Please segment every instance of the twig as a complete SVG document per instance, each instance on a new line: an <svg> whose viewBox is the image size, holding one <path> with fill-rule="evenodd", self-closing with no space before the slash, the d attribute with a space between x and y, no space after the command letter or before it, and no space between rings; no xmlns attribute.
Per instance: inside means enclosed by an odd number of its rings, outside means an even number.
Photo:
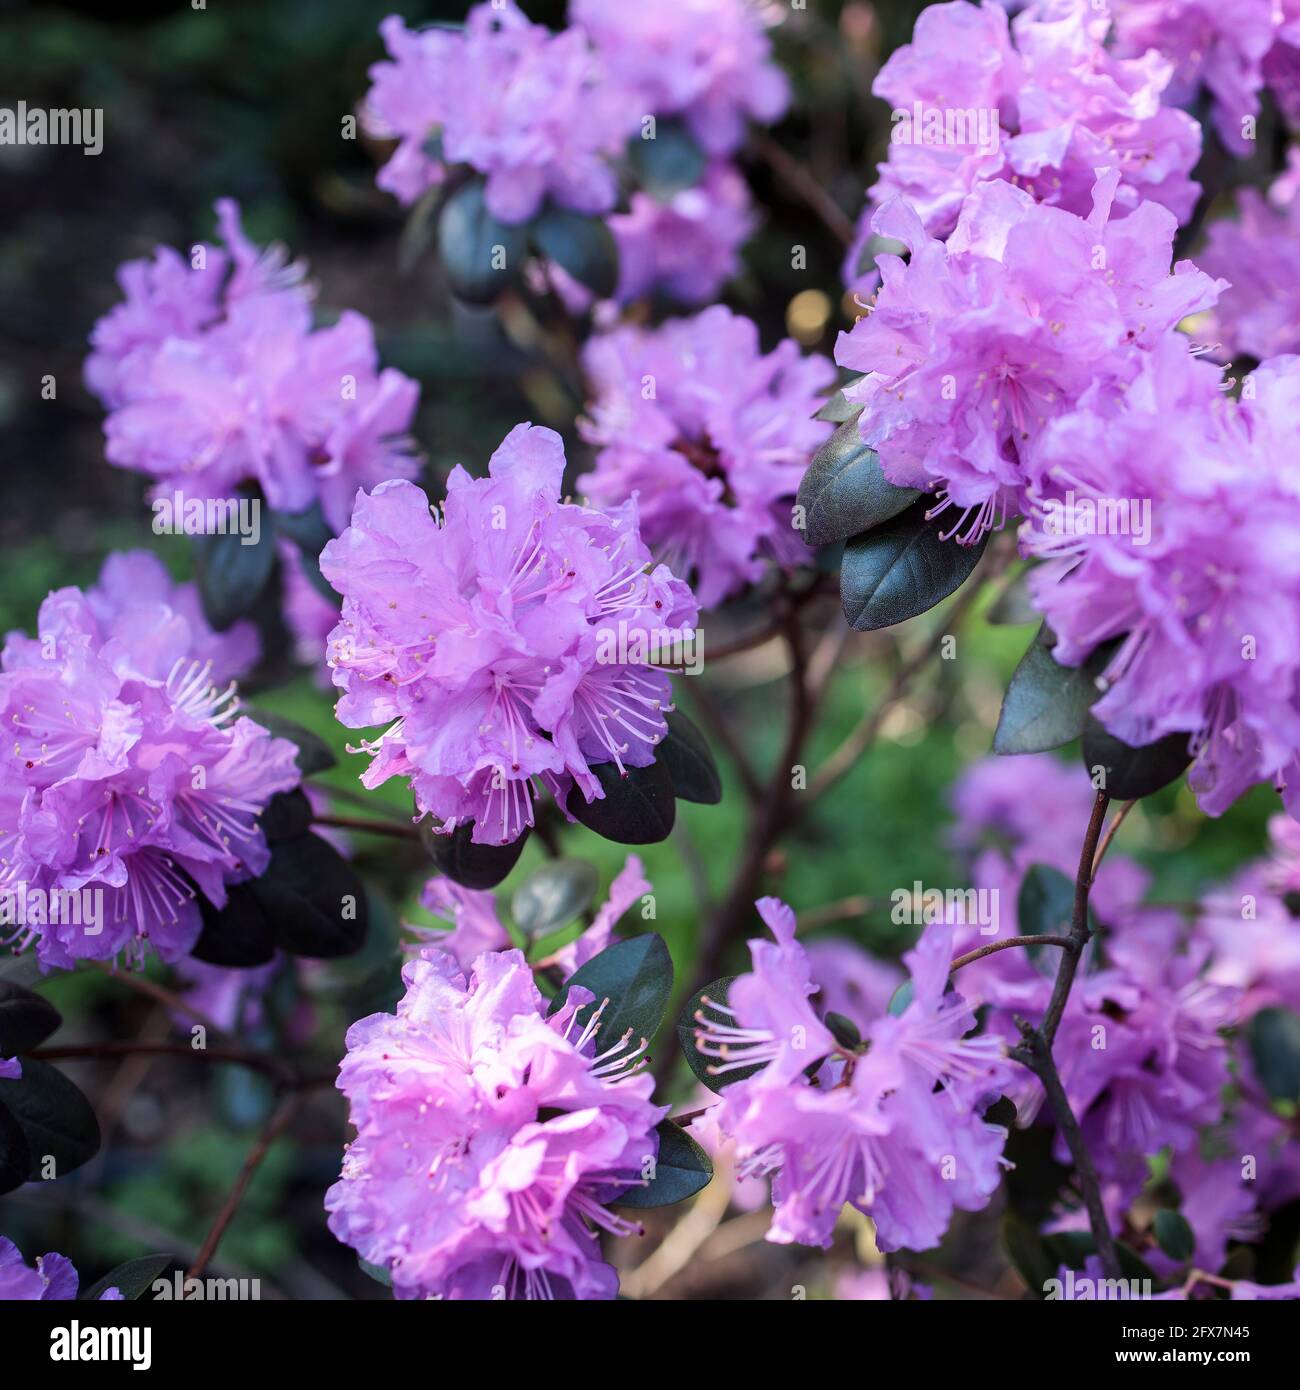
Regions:
<svg viewBox="0 0 1300 1390"><path fill-rule="evenodd" d="M754 147L783 181L818 217L830 232L846 248L852 245L855 235L854 223L808 170L773 138L765 134L756 132L753 137Z"/></svg>
<svg viewBox="0 0 1300 1390"><path fill-rule="evenodd" d="M98 1043L36 1048L29 1055L41 1060L105 1059L132 1056L165 1056L189 1058L193 1060L241 1065L265 1074L287 1089L301 1089L334 1083L335 1072L304 1073L268 1054L235 1047L195 1048L186 1043L123 1041L106 1041Z"/></svg>
<svg viewBox="0 0 1300 1390"><path fill-rule="evenodd" d="M979 947L956 958L950 963L950 974L978 960L1003 950L1015 947L1030 947L1042 945L1049 945L1069 949L1071 945L1071 939L1065 936L1053 935L1028 935L1011 937Z"/></svg>
<svg viewBox="0 0 1300 1390"><path fill-rule="evenodd" d="M1095 879L1099 866L1118 830L1136 804L1136 800L1129 800L1122 805L1108 826L1097 849L1092 866L1092 877Z"/></svg>
<svg viewBox="0 0 1300 1390"><path fill-rule="evenodd" d="M312 819L314 824L340 829L369 833L375 835L412 841L419 841L419 832L415 826L392 824L360 818L325 815L314 815Z"/></svg>
<svg viewBox="0 0 1300 1390"><path fill-rule="evenodd" d="M1105 792L1097 792L1079 860L1070 929L1046 1012L1037 1029L1024 1020L1017 1020L1023 1040L1010 1054L1035 1074L1043 1085L1046 1098L1071 1154L1098 1254L1107 1278L1122 1278L1117 1250L1104 1207L1098 1177L1051 1052L1084 947L1089 939L1088 904L1099 839L1110 799Z"/></svg>
<svg viewBox="0 0 1300 1390"><path fill-rule="evenodd" d="M230 1193L218 1214L193 1264L187 1272L187 1279L200 1277L215 1253L243 1198L255 1174L275 1142L287 1128L306 1098L301 1091L286 1096L267 1123L254 1146L250 1151Z"/></svg>
<svg viewBox="0 0 1300 1390"><path fill-rule="evenodd" d="M169 990L143 975L133 971L117 969L111 962L91 961L90 965L115 980L119 981L135 991L172 1011L185 1013L205 1027L209 1032L219 1036L225 1036L226 1032L211 1016L190 1003L181 995Z"/></svg>

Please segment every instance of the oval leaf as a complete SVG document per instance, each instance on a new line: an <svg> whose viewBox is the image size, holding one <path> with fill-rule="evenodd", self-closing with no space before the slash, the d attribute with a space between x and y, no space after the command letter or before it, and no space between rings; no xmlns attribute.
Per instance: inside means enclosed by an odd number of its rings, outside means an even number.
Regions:
<svg viewBox="0 0 1300 1390"><path fill-rule="evenodd" d="M31 1151L26 1138L20 1125L4 1106L0 1103L0 1195L13 1191L26 1182L33 1167Z"/></svg>
<svg viewBox="0 0 1300 1390"><path fill-rule="evenodd" d="M1088 710L1100 694L1089 666L1066 667L1057 663L1050 652L1055 640L1045 624L1039 630L1013 674L1005 694L992 747L1000 756L1047 751L1072 741L1082 733L1088 721Z"/></svg>
<svg viewBox="0 0 1300 1390"><path fill-rule="evenodd" d="M106 1275L79 1296L82 1301L96 1301L110 1288L116 1288L122 1295L124 1300L131 1301L140 1299L164 1273L176 1263L172 1256L164 1254L154 1254L125 1262Z"/></svg>
<svg viewBox="0 0 1300 1390"><path fill-rule="evenodd" d="M251 968L269 963L275 956L275 945L265 911L248 883L229 885L225 907L218 909L199 893L198 898L203 927L191 953L200 961L228 968Z"/></svg>
<svg viewBox="0 0 1300 1390"><path fill-rule="evenodd" d="M721 780L711 752L702 732L685 714L677 709L666 713L668 733L657 749L656 761L663 763L667 769L675 796L679 799L701 804L717 804L722 798Z"/></svg>
<svg viewBox="0 0 1300 1390"><path fill-rule="evenodd" d="M571 788L566 805L569 813L578 821L605 838L622 844L639 845L660 842L668 837L675 821L675 804L673 784L667 765L658 761L644 768L629 768L622 775L614 763L594 765L590 770L598 779L604 792L603 798L588 803L577 785Z"/></svg>
<svg viewBox="0 0 1300 1390"><path fill-rule="evenodd" d="M578 860L556 860L544 865L522 882L511 900L511 915L516 925L531 939L541 938L571 922L594 901L599 882L598 870L590 862Z"/></svg>
<svg viewBox="0 0 1300 1390"><path fill-rule="evenodd" d="M58 1010L44 998L16 984L0 980L0 1058L9 1058L38 1046L60 1026L62 1020Z"/></svg>
<svg viewBox="0 0 1300 1390"><path fill-rule="evenodd" d="M1113 799L1126 801L1148 796L1177 780L1191 763L1187 734L1177 733L1135 749L1111 735L1096 719L1089 717L1083 732L1082 750L1084 763L1096 785Z"/></svg>
<svg viewBox="0 0 1300 1390"><path fill-rule="evenodd" d="M439 256L454 294L466 303L484 305L492 303L517 275L526 256L527 238L523 227L500 223L487 209L485 196L486 186L482 179L472 179L448 198L442 209L438 229Z"/></svg>
<svg viewBox="0 0 1300 1390"><path fill-rule="evenodd" d="M1300 1015L1287 1009L1274 1007L1261 1010L1250 1020L1248 1036L1255 1071L1271 1101L1300 1106Z"/></svg>
<svg viewBox="0 0 1300 1390"><path fill-rule="evenodd" d="M615 1205L643 1209L665 1206L687 1199L706 1187L713 1175L712 1163L704 1149L679 1125L666 1118L656 1127L659 1143L653 1176L645 1186L633 1186L613 1201Z"/></svg>
<svg viewBox="0 0 1300 1390"><path fill-rule="evenodd" d="M675 194L698 184L707 166L707 157L685 126L678 121L658 121L653 138L634 138L628 142L628 159L640 187L660 201L667 201Z"/></svg>
<svg viewBox="0 0 1300 1390"><path fill-rule="evenodd" d="M62 1176L79 1167L93 1157L100 1147L100 1132L95 1112L82 1092L62 1073L48 1063L29 1057L24 1057L21 1078L0 1080L0 1103L18 1124L30 1150L31 1162L28 1178L33 1181L47 1176L43 1171L46 1160L53 1157L55 1176Z"/></svg>
<svg viewBox="0 0 1300 1390"><path fill-rule="evenodd" d="M822 546L860 535L903 512L921 496L919 490L896 487L884 477L876 451L862 441L855 415L840 425L814 456L798 488L797 504L804 509L804 541L810 546Z"/></svg>
<svg viewBox="0 0 1300 1390"><path fill-rule="evenodd" d="M508 876L522 854L529 832L525 831L517 840L507 845L477 844L472 839L472 823L462 823L450 834L438 834L427 818L420 822L420 839L440 873L461 886L477 890L486 890L496 887Z"/></svg>
<svg viewBox="0 0 1300 1390"><path fill-rule="evenodd" d="M658 1030L672 991L673 971L672 959L661 937L652 933L617 942L585 963L567 982L551 1003L548 1013L554 1013L561 1007L571 988L577 985L591 991L594 1001L578 1010L579 1023L588 1021L604 1000L608 1001L600 1015L598 1052L613 1047L624 1034L631 1032L629 1047L636 1047L641 1039L652 1040Z"/></svg>
<svg viewBox="0 0 1300 1390"><path fill-rule="evenodd" d="M268 526L261 528L257 544L244 544L245 538L236 531L226 533L194 536L198 585L205 615L216 630L223 631L250 612L265 589L275 564L274 530Z"/></svg>
<svg viewBox="0 0 1300 1390"><path fill-rule="evenodd" d="M1153 1223L1153 1233L1160 1248L1168 1257L1180 1263L1187 1263L1193 1258L1196 1246L1195 1236L1189 1223L1180 1212L1168 1208L1157 1211Z"/></svg>
<svg viewBox="0 0 1300 1390"><path fill-rule="evenodd" d="M841 570L841 598L846 618L854 630L870 631L900 623L930 609L954 591L973 571L989 538L987 532L973 546L960 545L953 539L941 541L939 523L925 520L926 498L864 535L856 537L846 545Z"/></svg>
<svg viewBox="0 0 1300 1390"><path fill-rule="evenodd" d="M355 953L363 947L368 926L368 906L364 886L352 865L329 843L316 834L306 834L271 845L271 860L265 873L249 886L266 916L274 943L292 954L318 959L332 959Z"/></svg>
<svg viewBox="0 0 1300 1390"><path fill-rule="evenodd" d="M618 251L612 234L602 219L590 217L565 209L548 206L531 225L529 232L533 245L540 255L557 264L601 299L610 298L616 291L618 280Z"/></svg>

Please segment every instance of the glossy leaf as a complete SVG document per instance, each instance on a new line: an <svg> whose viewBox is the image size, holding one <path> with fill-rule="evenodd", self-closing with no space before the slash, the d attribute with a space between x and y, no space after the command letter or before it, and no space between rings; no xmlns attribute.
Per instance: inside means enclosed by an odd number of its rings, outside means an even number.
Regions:
<svg viewBox="0 0 1300 1390"><path fill-rule="evenodd" d="M667 1206L687 1199L706 1187L713 1175L713 1166L707 1153L682 1127L666 1118L657 1127L659 1146L654 1168L654 1175L645 1186L633 1186L615 1200L614 1205L639 1209Z"/></svg>
<svg viewBox="0 0 1300 1390"><path fill-rule="evenodd" d="M699 728L681 710L673 710L665 714L669 732L657 749L656 761L663 763L668 772L676 798L694 803L717 804L722 798L721 778L708 744Z"/></svg>
<svg viewBox="0 0 1300 1390"><path fill-rule="evenodd" d="M572 987L580 986L590 991L595 999L578 1011L579 1024L585 1022L608 1000L599 1018L598 1052L612 1047L630 1030L629 1049L639 1045L640 1039L653 1039L658 1030L671 994L673 979L672 959L661 936L650 933L614 943L581 966L551 1002L550 1014L560 1009Z"/></svg>
<svg viewBox="0 0 1300 1390"><path fill-rule="evenodd" d="M439 872L461 886L477 890L487 890L498 886L509 874L520 858L528 837L528 831L507 845L477 844L472 839L473 823L463 823L449 834L438 834L427 816L420 824L420 840Z"/></svg>
<svg viewBox="0 0 1300 1390"><path fill-rule="evenodd" d="M563 859L545 863L518 886L511 900L511 915L515 924L529 939L539 939L571 922L587 909L594 900L599 884L599 876L595 865L583 860Z"/></svg>
<svg viewBox="0 0 1300 1390"><path fill-rule="evenodd" d="M1133 748L1107 732L1095 718L1089 717L1083 732L1082 752L1084 764L1099 790L1104 790L1114 800L1126 801L1150 795L1180 778L1192 761L1186 734L1176 733L1145 746Z"/></svg>
<svg viewBox="0 0 1300 1390"><path fill-rule="evenodd" d="M468 304L489 305L520 274L527 252L527 235L524 227L504 224L491 215L487 207L483 180L476 178L467 182L447 199L442 209L438 227L439 256L453 293Z"/></svg>
<svg viewBox="0 0 1300 1390"><path fill-rule="evenodd" d="M567 809L574 818L603 837L621 844L638 845L660 842L668 837L675 821L675 796L670 772L663 762L657 761L644 768L628 768L621 774L614 763L594 765L591 770L598 779L604 792L603 798L588 803L576 784L568 795Z"/></svg>
<svg viewBox="0 0 1300 1390"><path fill-rule="evenodd" d="M915 489L897 487L884 478L876 452L862 441L855 415L840 425L814 456L799 486L797 502L804 512L804 541L811 546L827 545L866 533L910 507L922 495Z"/></svg>

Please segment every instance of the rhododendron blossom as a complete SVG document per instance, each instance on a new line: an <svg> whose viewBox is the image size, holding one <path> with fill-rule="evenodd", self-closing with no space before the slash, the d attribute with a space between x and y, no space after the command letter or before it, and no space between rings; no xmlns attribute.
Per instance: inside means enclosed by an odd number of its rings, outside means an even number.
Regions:
<svg viewBox="0 0 1300 1390"><path fill-rule="evenodd" d="M36 1257L34 1266L26 1266L15 1243L0 1236L0 1301L68 1301L77 1299L80 1282L76 1267L65 1257L55 1252ZM99 1296L99 1301L123 1301L123 1295L117 1288L109 1286Z"/></svg>
<svg viewBox="0 0 1300 1390"><path fill-rule="evenodd" d="M282 250L261 251L245 238L236 203L227 199L217 202L218 226L227 249L197 246L188 262L169 248L159 248L153 262L129 262L118 275L127 299L97 323L85 372L87 383L108 408L105 454L110 462L155 478L158 498L230 499L243 487L257 485L272 508L298 514L319 503L330 526L341 529L355 489L415 471L407 435L419 397L417 384L392 368L380 369L370 322L348 310L331 327L313 328L311 300L299 265L287 265Z"/></svg>
<svg viewBox="0 0 1300 1390"><path fill-rule="evenodd" d="M565 453L558 434L519 424L493 455L488 479L453 470L438 518L417 486L399 480L358 495L351 526L322 552L321 569L343 596L343 614L329 641L329 661L342 696L336 714L349 727L389 726L381 736L362 745L373 759L362 780L372 787L397 774L410 779L420 813L433 815L444 834L469 821L478 843L511 843L533 824L535 783L549 790L562 808L572 788L589 801L604 796L592 765L646 766L664 735L671 694L669 675L648 659L696 621L696 605L688 588L663 565L653 565L638 532L635 500L606 512L559 501Z"/></svg>
<svg viewBox="0 0 1300 1390"><path fill-rule="evenodd" d="M791 566L807 557L793 524L791 506L810 453L829 436L830 426L811 418L834 375L826 359L802 355L793 340L784 340L772 353L762 354L755 324L717 305L694 318L671 320L652 332L626 326L590 340L583 360L595 397L582 426L584 437L599 448L595 470L579 478L579 486L597 505L620 505L635 496L644 540L654 554L695 584L702 607L711 607L762 575L765 556Z"/></svg>
<svg viewBox="0 0 1300 1390"><path fill-rule="evenodd" d="M741 1175L773 1174L774 1217L768 1240L828 1246L840 1209L847 1201L873 1217L880 1249L929 1249L941 1240L955 1207L976 1211L986 1203L999 1182L1005 1130L981 1118L1010 1075L997 1037L968 1037L976 1018L958 994L946 994L953 929L939 923L907 957L913 992L901 1015L882 1014L864 1031L865 1053L846 1053L818 1017L809 999L816 991L805 952L795 940L795 915L775 898L757 904L777 943L750 941L754 970L732 981L725 1004L707 999L696 1016L698 1046L714 1063L720 1082L730 1070L761 1068L724 1086L716 1123L736 1142Z"/></svg>
<svg viewBox="0 0 1300 1390"><path fill-rule="evenodd" d="M614 1298L618 1275L601 1257L597 1229L627 1236L640 1228L609 1209L628 1188L644 1182L659 1153L655 1127L667 1110L650 1102L653 1080L641 1070L645 1040L605 1037L599 1008L576 1020L592 994L574 986L562 1008L549 1016L520 952L481 955L467 980L449 954L429 949L402 970L406 991L394 1014L375 1014L351 1026L339 1079L358 1135L346 1151L341 1178L326 1195L331 1230L370 1262L388 1269L399 1298Z"/></svg>
<svg viewBox="0 0 1300 1390"><path fill-rule="evenodd" d="M10 738L0 765L0 883L51 894L89 894L103 914L47 914L49 920L17 926L20 944L34 940L42 966L71 967L77 959L141 958L148 945L171 961L190 951L201 929L198 894L220 908L228 885L260 874L269 858L257 817L273 794L298 785L294 746L238 712L234 684L217 685L246 664L257 646L247 626L216 635L203 620L191 587L173 588L160 563L150 554L135 552L109 558L97 586L56 590L41 605L36 638L10 633L0 658L0 714Z"/></svg>
<svg viewBox="0 0 1300 1390"><path fill-rule="evenodd" d="M1001 178L1027 190L1038 200L1087 217L1097 170L1112 166L1119 175L1113 215L1122 217L1148 201L1165 206L1180 223L1190 217L1199 189L1189 176L1200 155L1201 135L1195 119L1166 101L1174 65L1153 51L1119 59L1106 47L1109 14L1088 0L1040 0L1025 7L1009 25L1004 8L989 0L978 6L961 0L925 8L917 19L913 41L895 50L876 77L872 91L893 107L889 155L868 195L879 206L897 195L908 200L932 236L945 237L955 224L964 198L979 182Z"/></svg>
<svg viewBox="0 0 1300 1390"><path fill-rule="evenodd" d="M408 204L444 180L447 165L465 164L487 177L487 206L504 223L527 222L547 199L581 213L603 213L615 204L617 189L610 159L619 153L639 118L635 96L609 82L585 32L575 27L558 34L529 22L512 0L494 0L471 8L462 32L445 26L410 32L399 17L391 16L380 26L391 60L374 65L364 113L372 133L399 140L397 151L379 174L378 184Z"/></svg>
<svg viewBox="0 0 1300 1390"><path fill-rule="evenodd" d="M946 533L971 543L1010 514L1031 510L1036 498L1061 483L1044 463L1038 443L1046 428L1086 397L1094 416L1130 388L1150 350L1186 315L1210 306L1221 286L1185 261L1168 270L1175 218L1150 202L1118 222L1109 218L1119 177L1113 170L1100 176L1088 218L1036 203L1027 193L999 180L978 185L967 198L947 245L927 237L911 207L896 198L875 214L875 230L900 239L912 254L909 264L890 254L879 258L883 281L870 313L837 341L836 361L866 377L844 393L864 407L858 423L863 440L878 451L885 476L898 485L938 491L937 513L948 512Z"/></svg>

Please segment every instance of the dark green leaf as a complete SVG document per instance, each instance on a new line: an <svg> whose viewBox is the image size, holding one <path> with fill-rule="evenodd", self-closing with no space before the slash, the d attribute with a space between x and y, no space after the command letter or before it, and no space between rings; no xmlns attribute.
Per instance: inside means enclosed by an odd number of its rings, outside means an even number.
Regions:
<svg viewBox="0 0 1300 1390"><path fill-rule="evenodd" d="M905 511L846 544L841 571L841 598L846 618L855 630L869 631L897 624L930 609L960 586L972 573L987 543L987 532L973 545L958 544L956 539L940 540L941 525L924 517L931 500L923 498Z"/></svg>
<svg viewBox="0 0 1300 1390"><path fill-rule="evenodd" d="M365 889L353 866L329 843L312 833L276 843L271 848L271 860L266 872L249 886L265 913L275 945L293 954L320 959L330 959L352 954L363 946L368 924L368 906Z"/></svg>
<svg viewBox="0 0 1300 1390"><path fill-rule="evenodd" d="M565 209L549 206L534 220L529 229L529 236L538 253L558 265L600 299L610 298L616 290L618 281L618 251L613 236L603 219L585 216Z"/></svg>
<svg viewBox="0 0 1300 1390"><path fill-rule="evenodd" d="M1252 1059L1256 1073L1268 1096L1274 1102L1300 1105L1300 1015L1286 1008L1271 1007L1258 1011L1250 1021L1248 1035Z"/></svg>
<svg viewBox="0 0 1300 1390"><path fill-rule="evenodd" d="M172 1256L164 1254L155 1254L125 1262L106 1275L79 1296L82 1301L97 1301L108 1288L116 1288L127 1302L137 1300L152 1289L153 1284L176 1263Z"/></svg>
<svg viewBox="0 0 1300 1390"><path fill-rule="evenodd" d="M242 711L275 737L286 739L294 744L297 750L295 757L298 767L304 777L335 767L337 760L328 744L318 735L296 722L276 713L245 705Z"/></svg>
<svg viewBox="0 0 1300 1390"><path fill-rule="evenodd" d="M680 1125L666 1118L657 1127L659 1143L653 1178L644 1186L633 1186L614 1201L614 1205L642 1209L666 1206L685 1200L703 1189L713 1177L713 1167L708 1155Z"/></svg>
<svg viewBox="0 0 1300 1390"><path fill-rule="evenodd" d="M273 510L271 516L277 530L293 541L304 556L316 560L324 547L333 537L333 532L325 518L319 501L304 511L296 513Z"/></svg>
<svg viewBox="0 0 1300 1390"><path fill-rule="evenodd" d="M719 1059L707 1056L699 1051L694 1033L701 1023L696 1014L702 1014L704 1022L716 1021L725 1024L731 1024L731 1018L710 1007L711 1003L727 1006L729 989L736 976L728 976L712 982L693 995L679 1015L676 1029L678 1042L693 1073L710 1090L718 1092L731 1083L753 1075L761 1069L762 1063L749 1067L738 1067L719 1076L712 1069L719 1064Z"/></svg>
<svg viewBox="0 0 1300 1390"><path fill-rule="evenodd" d="M268 844L274 844L282 840L295 838L308 832L314 815L311 803L301 788L274 794L257 819Z"/></svg>
<svg viewBox="0 0 1300 1390"><path fill-rule="evenodd" d="M1048 1281L1057 1277L1059 1263L1049 1252L1043 1239L1034 1226L1013 1212L1009 1211L1003 1215L1002 1230L1003 1241L1009 1258L1030 1292L1038 1299L1044 1298Z"/></svg>
<svg viewBox="0 0 1300 1390"><path fill-rule="evenodd" d="M839 1045L855 1052L862 1047L862 1037L854 1021L839 1013L830 1010L825 1016L824 1023Z"/></svg>
<svg viewBox="0 0 1300 1390"><path fill-rule="evenodd" d="M1083 732L1082 752L1084 764L1098 789L1106 792L1112 799L1126 801L1150 795L1177 780L1191 763L1187 734L1177 733L1140 747L1131 747L1107 732L1096 719L1089 717Z"/></svg>
<svg viewBox="0 0 1300 1390"><path fill-rule="evenodd" d="M797 503L803 509L804 539L809 546L822 546L860 535L900 514L921 496L918 490L898 487L885 479L876 452L862 441L855 416L842 423L814 455L798 490Z"/></svg>
<svg viewBox="0 0 1300 1390"><path fill-rule="evenodd" d="M0 1195L15 1190L27 1181L32 1170L32 1157L30 1147L19 1123L4 1106L0 1103Z"/></svg>
<svg viewBox="0 0 1300 1390"><path fill-rule="evenodd" d="M608 1000L600 1016L597 1051L604 1051L616 1044L630 1030L629 1050L643 1039L653 1039L658 1030L672 990L673 968L671 957L660 935L650 933L614 943L581 966L551 1003L549 1013L558 1011L572 988L579 985L593 993L594 1001L578 1010L578 1022L585 1023Z"/></svg>
<svg viewBox="0 0 1300 1390"><path fill-rule="evenodd" d="M509 874L519 860L529 834L527 830L516 840L505 845L475 843L472 839L473 823L463 823L448 835L435 833L430 819L420 821L420 839L438 871L461 886L477 890L487 890L498 886Z"/></svg>
<svg viewBox="0 0 1300 1390"><path fill-rule="evenodd" d="M666 766L676 798L694 803L717 804L722 796L721 780L711 752L703 734L693 722L678 709L665 714L669 732L657 749L656 759Z"/></svg>
<svg viewBox="0 0 1300 1390"><path fill-rule="evenodd" d="M855 386L865 380L865 376L858 376L827 399L814 415L814 419L839 425L857 418L862 413L863 405L849 400L845 393L849 386Z"/></svg>
<svg viewBox="0 0 1300 1390"><path fill-rule="evenodd" d="M62 1020L56 1008L42 997L18 985L0 980L0 1058L9 1058L37 1047L58 1028Z"/></svg>
<svg viewBox="0 0 1300 1390"><path fill-rule="evenodd" d="M1181 1263L1188 1263L1195 1253L1196 1241L1192 1228L1181 1212L1162 1207L1154 1216L1153 1232L1160 1248L1169 1258Z"/></svg>
<svg viewBox="0 0 1300 1390"><path fill-rule="evenodd" d="M603 798L588 803L576 784L568 795L567 809L574 818L605 838L622 844L639 845L660 842L668 837L675 821L675 803L672 779L666 764L658 761L644 768L628 768L622 775L614 763L597 764L590 768L604 791Z"/></svg>
<svg viewBox="0 0 1300 1390"><path fill-rule="evenodd" d="M1013 674L1005 694L993 743L994 753L1005 755L1041 752L1069 743L1083 732L1091 705L1100 695L1090 666L1066 667L1057 663L1050 652L1055 641L1045 623L1039 630Z"/></svg>
<svg viewBox="0 0 1300 1390"><path fill-rule="evenodd" d="M475 177L466 183L446 200L439 220L438 235L439 255L454 294L468 304L491 304L519 273L527 252L527 235L524 227L501 223L487 210L484 181Z"/></svg>
<svg viewBox="0 0 1300 1390"><path fill-rule="evenodd" d="M0 1080L0 1105L7 1109L22 1130L31 1154L30 1181L49 1176L42 1171L46 1159L53 1157L55 1165L54 1176L60 1177L82 1165L95 1155L100 1146L100 1132L94 1110L82 1092L55 1067L29 1056L22 1059L22 1077Z"/></svg>
<svg viewBox="0 0 1300 1390"><path fill-rule="evenodd" d="M363 1272L370 1278L387 1287L392 1288L392 1276L387 1267L376 1265L366 1261L358 1257L358 1263Z"/></svg>
<svg viewBox="0 0 1300 1390"><path fill-rule="evenodd" d="M658 121L654 138L634 137L628 143L628 160L642 189L661 202L666 202L675 194L698 184L707 166L707 158L691 134L681 123L673 121Z"/></svg>
<svg viewBox="0 0 1300 1390"><path fill-rule="evenodd" d="M275 957L275 944L265 911L249 883L228 885L226 905L219 910L200 893L198 898L202 922L201 934L191 952L196 958L210 964L231 968L250 968L266 964Z"/></svg>
<svg viewBox="0 0 1300 1390"><path fill-rule="evenodd" d="M599 877L596 867L587 861L562 859L546 863L521 883L514 893L511 903L511 915L516 925L530 939L539 939L573 921L592 903L598 887Z"/></svg>
<svg viewBox="0 0 1300 1390"><path fill-rule="evenodd" d="M1030 866L1021 882L1017 905L1018 933L1025 936L1066 934L1069 930L1074 909L1075 885L1065 874L1049 865L1035 863ZM1040 972L1055 977L1057 963L1054 957L1057 947L1026 947L1026 956Z"/></svg>
<svg viewBox="0 0 1300 1390"><path fill-rule="evenodd" d="M245 538L237 532L194 536L198 585L205 614L214 628L223 632L239 619L250 613L265 588L274 568L275 550L273 528L262 527L256 544L244 544Z"/></svg>

